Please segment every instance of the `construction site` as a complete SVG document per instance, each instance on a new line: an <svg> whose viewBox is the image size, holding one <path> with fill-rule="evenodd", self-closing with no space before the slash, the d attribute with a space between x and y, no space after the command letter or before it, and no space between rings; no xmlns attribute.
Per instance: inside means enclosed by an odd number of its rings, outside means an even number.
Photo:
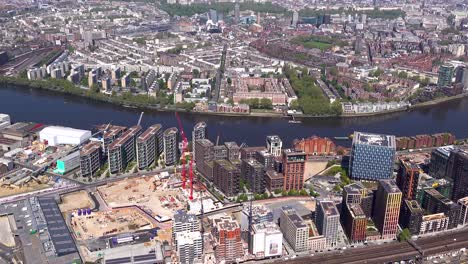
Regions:
<svg viewBox="0 0 468 264"><path fill-rule="evenodd" d="M93 200L92 200L87 192L83 190L79 191L66 194L61 196L61 202L59 205L60 210L62 213L74 211L85 208L94 208L95 204Z"/></svg>
<svg viewBox="0 0 468 264"><path fill-rule="evenodd" d="M112 208L127 206L137 206L156 219L160 221L170 220L172 218L174 211L185 208L188 200L188 194L179 188L173 188L169 187L170 179L161 179L158 174L155 176L148 176L120 181L101 186L97 188L99 193L108 206Z"/></svg>
<svg viewBox="0 0 468 264"><path fill-rule="evenodd" d="M70 225L77 240L81 241L85 240L94 239L106 236L113 236L124 233L135 232L141 230L150 229L155 227L151 220L143 213L136 208L122 208L101 212L96 212L86 211L82 212L78 211L72 214Z"/></svg>
<svg viewBox="0 0 468 264"><path fill-rule="evenodd" d="M4 197L37 191L44 190L50 188L52 188L55 182L53 181L52 177L47 176L43 176L33 177L33 171L28 169L23 168L3 175L0 179L0 197Z"/></svg>

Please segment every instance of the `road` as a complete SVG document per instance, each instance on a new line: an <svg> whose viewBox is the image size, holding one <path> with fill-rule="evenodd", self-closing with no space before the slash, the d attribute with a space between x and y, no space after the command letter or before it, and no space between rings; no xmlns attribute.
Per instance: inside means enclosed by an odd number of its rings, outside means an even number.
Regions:
<svg viewBox="0 0 468 264"><path fill-rule="evenodd" d="M350 249L338 252L334 251L330 253L322 254L314 256L301 257L291 260L279 260L275 263L284 262L294 264L323 263L331 264L346 263L350 264L365 263L371 264L414 259L417 257L425 257L432 255L468 247L468 228L454 232L446 232L436 236L432 236L424 237L414 241L414 244L421 249L421 253L414 247L408 243L402 243L394 242L386 244L373 246L369 246Z"/></svg>

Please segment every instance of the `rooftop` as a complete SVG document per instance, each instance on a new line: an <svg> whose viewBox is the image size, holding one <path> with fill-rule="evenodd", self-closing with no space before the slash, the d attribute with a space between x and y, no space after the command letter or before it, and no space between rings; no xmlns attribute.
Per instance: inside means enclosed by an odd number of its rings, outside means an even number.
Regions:
<svg viewBox="0 0 468 264"><path fill-rule="evenodd" d="M232 163L227 160L216 160L215 162L217 163L225 169L229 171L232 171L237 170L237 166L236 168Z"/></svg>
<svg viewBox="0 0 468 264"><path fill-rule="evenodd" d="M395 140L395 136L389 135L375 134L359 132L355 131L354 134L353 140L353 144L362 144L374 146L378 146L389 147L395 149L396 147Z"/></svg>
<svg viewBox="0 0 468 264"><path fill-rule="evenodd" d="M218 230L233 231L239 228L239 224L231 217L226 216L216 219L214 219L215 224Z"/></svg>
<svg viewBox="0 0 468 264"><path fill-rule="evenodd" d="M458 204L465 206L468 206L468 196L463 198L462 198L458 200Z"/></svg>
<svg viewBox="0 0 468 264"><path fill-rule="evenodd" d="M295 226L297 228L302 228L306 227L306 225L303 220L292 207L288 206L284 206L282 209L283 211L290 220Z"/></svg>
<svg viewBox="0 0 468 264"><path fill-rule="evenodd" d="M418 211L423 212L423 210L420 205L416 200L405 200L404 202L406 203L408 207L412 212L416 212Z"/></svg>
<svg viewBox="0 0 468 264"><path fill-rule="evenodd" d="M184 210L178 210L174 215L174 223L182 223L197 222L198 220L197 216L194 214L186 214L188 213Z"/></svg>
<svg viewBox="0 0 468 264"><path fill-rule="evenodd" d="M449 218L443 213L438 213L436 214L426 215L422 217L422 220L423 222L426 221L441 220L439 219Z"/></svg>
<svg viewBox="0 0 468 264"><path fill-rule="evenodd" d="M386 179L384 180L380 180L379 183L384 189L387 193L401 193L401 191L396 184L396 183L394 180L390 179Z"/></svg>
<svg viewBox="0 0 468 264"><path fill-rule="evenodd" d="M197 129L206 128L206 126L207 126L205 122L201 121L203 122L199 122L195 124L197 125L194 126L195 131Z"/></svg>
<svg viewBox="0 0 468 264"><path fill-rule="evenodd" d="M449 157L451 152L456 149L455 148L453 145L449 145L447 146L440 147L435 150L436 151L440 153L448 158Z"/></svg>
<svg viewBox="0 0 468 264"><path fill-rule="evenodd" d="M155 135L162 127L162 125L160 124L157 124L150 126L145 132L138 137L137 141L140 142L148 140L151 136Z"/></svg>
<svg viewBox="0 0 468 264"><path fill-rule="evenodd" d="M166 136L169 135L173 135L178 133L178 129L176 127L173 127L169 128L164 131L164 135Z"/></svg>
<svg viewBox="0 0 468 264"><path fill-rule="evenodd" d="M325 214L325 215L330 216L335 216L339 215L339 213L336 207L334 202L332 201L320 201L319 203L319 207L320 205L322 209Z"/></svg>
<svg viewBox="0 0 468 264"><path fill-rule="evenodd" d="M100 149L101 145L99 142L94 142L92 141L88 143L81 148L80 153L81 156L86 156L90 154L99 149Z"/></svg>
<svg viewBox="0 0 468 264"><path fill-rule="evenodd" d="M125 143L131 138L136 136L136 134L143 128L140 126L134 126L130 128L125 132L116 140L109 145L109 149L122 146Z"/></svg>
<svg viewBox="0 0 468 264"><path fill-rule="evenodd" d="M180 232L176 234L177 238L176 236L177 243L178 245L182 245L193 244L194 241L197 240L202 240L201 233L197 231L194 232Z"/></svg>

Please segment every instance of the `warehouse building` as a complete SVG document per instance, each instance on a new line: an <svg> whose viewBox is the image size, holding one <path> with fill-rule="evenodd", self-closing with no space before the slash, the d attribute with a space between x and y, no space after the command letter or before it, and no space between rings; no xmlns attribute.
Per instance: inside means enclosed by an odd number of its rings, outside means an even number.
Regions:
<svg viewBox="0 0 468 264"><path fill-rule="evenodd" d="M83 143L88 140L91 136L91 131L85 130L81 130L67 127L55 126L50 126L43 129L39 132L39 137L41 141L47 141L49 146L66 145L78 145Z"/></svg>

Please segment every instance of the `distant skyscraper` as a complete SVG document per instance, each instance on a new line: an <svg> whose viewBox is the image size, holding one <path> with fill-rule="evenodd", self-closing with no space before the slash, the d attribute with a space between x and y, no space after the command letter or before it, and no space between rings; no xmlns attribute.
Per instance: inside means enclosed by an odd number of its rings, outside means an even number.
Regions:
<svg viewBox="0 0 468 264"><path fill-rule="evenodd" d="M297 28L297 25L299 17L299 13L297 11L293 11L292 21L291 26L295 28L296 26Z"/></svg>
<svg viewBox="0 0 468 264"><path fill-rule="evenodd" d="M355 132L354 134L351 152L349 171L350 176L354 179L371 180L390 179L393 175L393 169L396 149L395 136L387 135L381 135L359 132Z"/></svg>
<svg viewBox="0 0 468 264"><path fill-rule="evenodd" d="M374 222L381 235L382 239L391 239L395 238L398 230L398 224L401 202L402 194L396 184L394 180L380 180L378 189L376 195L374 210Z"/></svg>
<svg viewBox="0 0 468 264"><path fill-rule="evenodd" d="M452 201L457 201L462 198L468 196L468 152L459 149L451 152L448 162L447 169L447 177L453 182Z"/></svg>
<svg viewBox="0 0 468 264"><path fill-rule="evenodd" d="M291 150L292 149L287 149L283 151L283 173L284 181L283 190L287 191L294 190L302 190L304 183L305 165L306 155L304 152Z"/></svg>
<svg viewBox="0 0 468 264"><path fill-rule="evenodd" d="M444 64L439 67L438 78L438 80L437 85L442 88L442 87L446 87L451 85L454 71L454 67L452 65L448 64Z"/></svg>
<svg viewBox="0 0 468 264"><path fill-rule="evenodd" d="M340 215L333 201L318 201L316 208L315 217L315 222L318 230L320 234L326 237L327 243L330 246L335 246L337 242L339 226L340 224Z"/></svg>
<svg viewBox="0 0 468 264"><path fill-rule="evenodd" d="M174 127L165 130L163 136L164 148L164 152L165 162L166 166L174 165L179 159L178 142L178 129Z"/></svg>
<svg viewBox="0 0 468 264"><path fill-rule="evenodd" d="M412 200L416 199L417 189L418 184L419 180L419 172L420 168L414 163L409 161L400 160L399 168L397 178L397 184L403 195L402 199Z"/></svg>

